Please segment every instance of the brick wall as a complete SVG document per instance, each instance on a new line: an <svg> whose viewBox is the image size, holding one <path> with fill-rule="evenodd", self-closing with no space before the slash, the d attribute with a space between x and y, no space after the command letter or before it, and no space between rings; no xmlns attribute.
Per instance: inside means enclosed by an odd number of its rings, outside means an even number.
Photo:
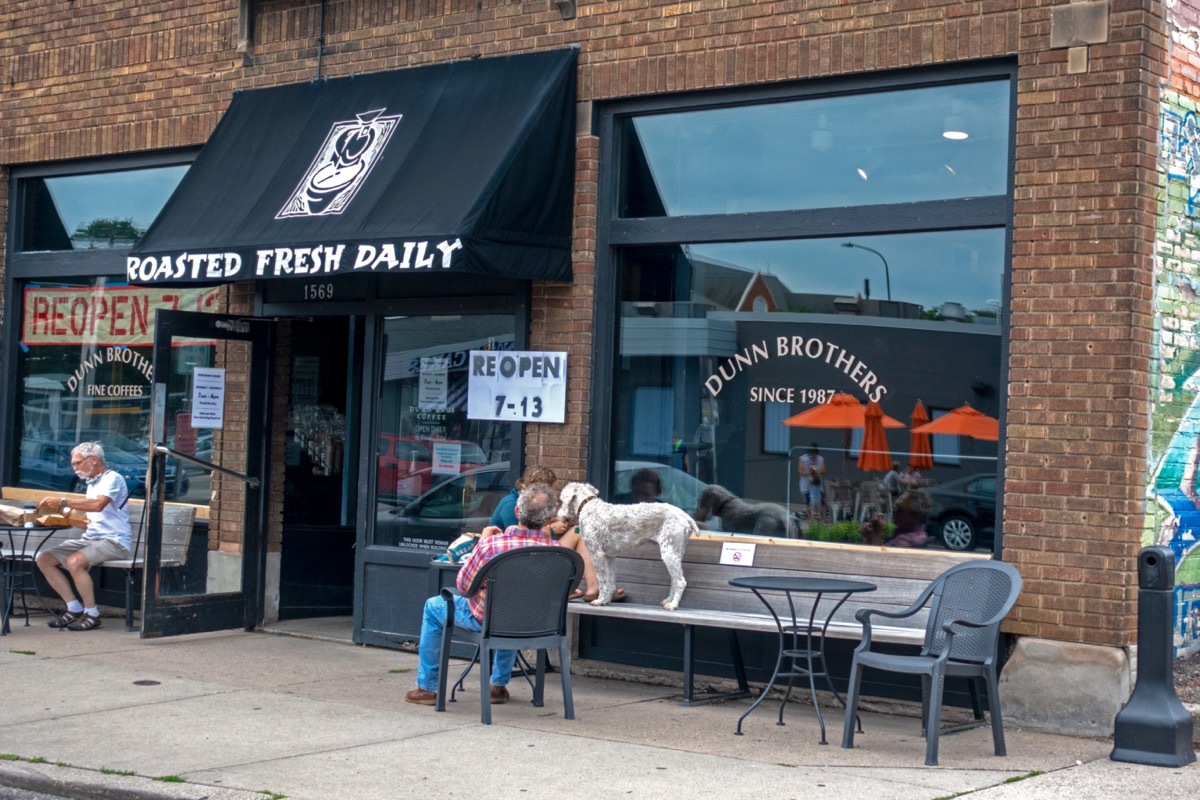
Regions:
<svg viewBox="0 0 1200 800"><path fill-rule="evenodd" d="M1020 567L1027 587L1008 629L1020 633L1100 644L1130 644L1135 630L1136 560L1144 509L1145 465L1148 444L1150 347L1152 336L1153 254L1158 192L1156 170L1157 94L1165 69L1164 34L1159 5L1113 4L1108 42L1089 47L1087 73L1069 74L1066 50L1049 50L1047 12L1029 14L1023 28L1019 79L1011 314L1011 336L1004 533L1005 558Z"/></svg>
<svg viewBox="0 0 1200 800"><path fill-rule="evenodd" d="M7 0L0 12L0 57L5 92L0 120L0 165L193 145L204 141L235 88L260 86L371 71L453 59L580 45L580 101L821 77L1001 56L1017 57L1019 70L1004 557L1019 566L1029 583L1009 628L1019 633L1102 644L1124 645L1134 639L1134 562L1143 507L1154 238L1156 95L1166 70L1161 2L1112 0L1107 41L1089 46L1086 72L1070 72L1067 49L1050 49L1051 9L1064 3L1032 0L911 0L784 2L733 0L580 2L575 20L563 21L551 1L445 0L329 0L324 7L324 48L319 54L320 5L296 0L259 0L254 45L244 56L236 50L237 0L173 0L150 4L124 0ZM532 347L566 347L570 355L567 425L529 427L527 457L576 478L584 473L591 368L598 142L585 134L578 141L574 285L540 284L533 287Z"/></svg>

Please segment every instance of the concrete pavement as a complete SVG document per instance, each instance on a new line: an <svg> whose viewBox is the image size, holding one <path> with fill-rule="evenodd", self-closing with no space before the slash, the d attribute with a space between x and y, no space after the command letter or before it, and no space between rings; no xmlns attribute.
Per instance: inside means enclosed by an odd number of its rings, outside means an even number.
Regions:
<svg viewBox="0 0 1200 800"><path fill-rule="evenodd" d="M294 632L325 638L234 632L142 641L113 619L94 632L54 632L37 616L30 628L15 620L13 634L0 639L0 782L77 798L361 800L477 796L563 799L578 796L776 798L875 796L898 800L929 800L971 793L985 800L1118 797L1194 798L1200 783L1200 767L1158 768L1110 762L1111 741L1058 736L1006 727L1008 757L995 758L987 728L942 737L939 768L925 768L918 721L911 717L865 712L856 750L839 748L841 715L836 707L825 710L830 744L821 747L812 706L790 703L782 727L775 724L776 705L767 701L744 722L744 737L732 733L749 700L684 709L677 686L579 675L575 679L576 720L563 720L558 675L549 676L545 708L531 707L529 688L513 680L513 702L493 709L494 725L481 726L475 685L444 713L402 702L413 682L416 654L355 646L337 640L349 622L291 623Z"/></svg>

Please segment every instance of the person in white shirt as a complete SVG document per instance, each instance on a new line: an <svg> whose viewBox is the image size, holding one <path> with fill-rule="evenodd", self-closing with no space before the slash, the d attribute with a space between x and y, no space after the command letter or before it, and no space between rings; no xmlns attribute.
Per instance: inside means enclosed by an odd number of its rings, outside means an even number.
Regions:
<svg viewBox="0 0 1200 800"><path fill-rule="evenodd" d="M88 523L81 537L65 541L38 554L36 562L47 582L68 606L58 618L48 623L50 627L75 631L93 630L101 625L93 584L89 572L90 568L107 560L129 558L132 535L127 509L128 488L121 474L107 468L103 448L98 442L84 442L71 451L71 465L78 478L87 484L86 499L74 501L73 509L87 514ZM38 505L38 512L55 512L69 515L71 508L66 498L46 497ZM71 586L72 580L79 596L75 596Z"/></svg>
<svg viewBox="0 0 1200 800"><path fill-rule="evenodd" d="M825 462L819 451L817 444L813 442L807 452L799 458L798 472L801 496L806 498L809 508L810 520L816 520L820 519L824 494L822 487L823 476L826 470Z"/></svg>

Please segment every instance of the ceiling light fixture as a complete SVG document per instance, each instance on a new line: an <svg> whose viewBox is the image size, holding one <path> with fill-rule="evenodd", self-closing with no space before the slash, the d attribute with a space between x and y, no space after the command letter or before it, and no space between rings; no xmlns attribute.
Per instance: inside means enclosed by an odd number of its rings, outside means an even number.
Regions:
<svg viewBox="0 0 1200 800"><path fill-rule="evenodd" d="M944 138L956 141L969 139L969 135L966 129L966 121L964 117L958 114L951 114L946 117L944 121L943 130L942 134Z"/></svg>

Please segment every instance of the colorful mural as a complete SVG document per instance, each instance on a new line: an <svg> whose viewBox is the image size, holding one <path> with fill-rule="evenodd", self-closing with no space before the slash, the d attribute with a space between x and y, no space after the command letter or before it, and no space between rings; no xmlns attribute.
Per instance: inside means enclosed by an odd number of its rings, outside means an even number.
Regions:
<svg viewBox="0 0 1200 800"><path fill-rule="evenodd" d="M1181 25L1181 18L1171 19L1171 63L1168 87L1164 87L1161 105L1160 167L1165 177L1155 253L1155 373L1152 377L1152 429L1148 468L1149 475L1147 517L1143 543L1170 546L1176 562L1174 640L1176 657L1200 650L1200 489L1197 478L1200 459L1200 125L1197 116L1200 92L1189 90L1179 78L1190 73L1184 65L1194 62L1200 50L1194 26Z"/></svg>

